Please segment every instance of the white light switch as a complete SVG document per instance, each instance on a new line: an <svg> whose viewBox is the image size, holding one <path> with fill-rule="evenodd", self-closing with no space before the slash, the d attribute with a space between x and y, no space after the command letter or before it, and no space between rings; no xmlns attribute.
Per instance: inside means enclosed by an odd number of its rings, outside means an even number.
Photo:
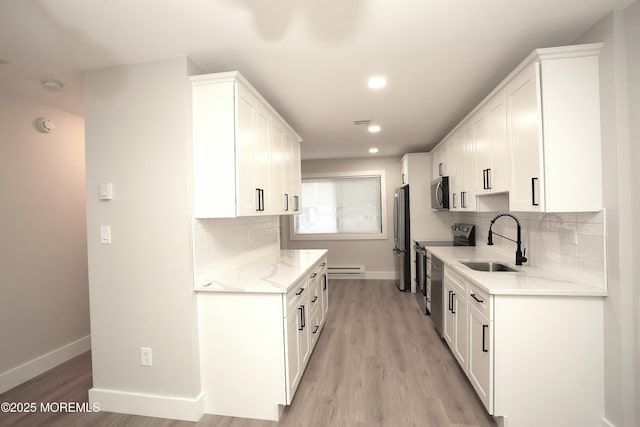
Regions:
<svg viewBox="0 0 640 427"><path fill-rule="evenodd" d="M152 349L150 348L141 347L141 365L144 366L152 366Z"/></svg>
<svg viewBox="0 0 640 427"><path fill-rule="evenodd" d="M110 226L100 226L100 238L101 244L111 244L111 237Z"/></svg>
<svg viewBox="0 0 640 427"><path fill-rule="evenodd" d="M103 183L99 185L99 199L102 200L112 200L113 198L113 187L112 183Z"/></svg>

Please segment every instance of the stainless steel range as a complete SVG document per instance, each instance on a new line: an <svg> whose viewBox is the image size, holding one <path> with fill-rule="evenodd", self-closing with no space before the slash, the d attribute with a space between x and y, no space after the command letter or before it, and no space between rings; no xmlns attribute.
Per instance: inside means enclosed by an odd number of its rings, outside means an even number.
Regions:
<svg viewBox="0 0 640 427"><path fill-rule="evenodd" d="M442 286L443 266L441 261L431 255L426 248L430 246L475 246L475 226L471 224L456 223L451 228L453 240L426 241L416 241L414 247L416 254L416 297L418 305L422 313L431 316L435 327L441 334L443 317L443 290Z"/></svg>

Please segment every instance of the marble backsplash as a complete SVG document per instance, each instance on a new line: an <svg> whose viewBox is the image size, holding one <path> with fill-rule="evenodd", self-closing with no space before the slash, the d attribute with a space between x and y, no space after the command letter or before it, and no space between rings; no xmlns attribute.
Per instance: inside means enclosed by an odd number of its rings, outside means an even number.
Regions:
<svg viewBox="0 0 640 427"><path fill-rule="evenodd" d="M246 261L247 257L258 256L262 253L280 249L280 233L278 216L261 216L257 217L248 217L217 219L193 219L194 237L194 251L195 275L197 276L205 270L215 266L225 269Z"/></svg>
<svg viewBox="0 0 640 427"><path fill-rule="evenodd" d="M598 212L562 213L543 213L511 212L521 221L522 247L526 249L527 265L551 271L606 290L606 242L605 211ZM455 222L471 223L476 225L476 245L486 245L490 222L498 212L467 213L453 212L453 218ZM497 220L492 230L515 240L516 236L516 223L510 218L503 217ZM515 243L494 235L494 248L515 261Z"/></svg>

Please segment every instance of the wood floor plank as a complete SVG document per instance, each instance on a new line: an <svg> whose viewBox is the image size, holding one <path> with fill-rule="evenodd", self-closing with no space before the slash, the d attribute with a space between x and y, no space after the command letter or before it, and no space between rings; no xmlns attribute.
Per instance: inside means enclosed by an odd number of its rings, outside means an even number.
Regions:
<svg viewBox="0 0 640 427"><path fill-rule="evenodd" d="M197 423L111 413L70 413L0 414L0 427L28 426L79 427L91 426L102 427L142 426L157 427L366 427L395 427L402 426L439 427L461 425L472 427L491 427L495 426L444 343L437 335L429 318L420 313L413 295L398 291L392 281L370 280L332 280L331 285L329 316L291 406L286 408L279 423L239 418L206 415ZM86 353L0 396L0 401L19 402L86 402L91 385L91 353Z"/></svg>

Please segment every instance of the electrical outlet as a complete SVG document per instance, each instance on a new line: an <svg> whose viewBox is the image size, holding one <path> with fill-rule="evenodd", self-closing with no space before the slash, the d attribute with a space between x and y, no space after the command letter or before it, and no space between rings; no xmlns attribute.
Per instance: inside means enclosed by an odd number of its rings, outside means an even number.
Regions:
<svg viewBox="0 0 640 427"><path fill-rule="evenodd" d="M144 366L152 366L152 350L151 348L141 347L141 365Z"/></svg>

